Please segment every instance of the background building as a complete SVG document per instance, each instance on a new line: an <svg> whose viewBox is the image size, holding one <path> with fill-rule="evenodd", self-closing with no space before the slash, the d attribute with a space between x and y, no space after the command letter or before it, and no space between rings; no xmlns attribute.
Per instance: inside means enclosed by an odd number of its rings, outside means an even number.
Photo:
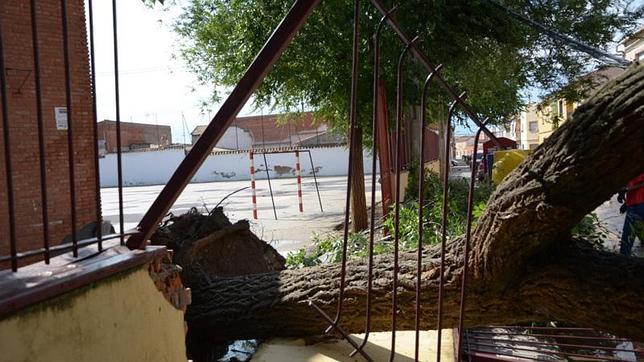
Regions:
<svg viewBox="0 0 644 362"><path fill-rule="evenodd" d="M473 151L474 141L474 135L466 135L462 136L453 136L454 144L454 159L461 159L465 156L471 156Z"/></svg>
<svg viewBox="0 0 644 362"><path fill-rule="evenodd" d="M43 229L39 148L35 88L30 2L22 0L3 0L0 7L0 18L3 38L5 69L7 93L11 174L13 185L14 207L17 246L18 252L43 247ZM43 129L45 151L46 185L48 200L49 233L51 244L56 246L71 230L71 208L68 151L68 141L64 58L60 1L39 1L37 11L42 91ZM72 115L77 223L79 228L95 219L96 204L94 134L89 62L84 4L84 0L68 0L68 15L72 93ZM7 204L7 189L5 168L7 159L3 145L0 149L0 255L9 255L9 214ZM0 126L0 144L4 136Z"/></svg>
<svg viewBox="0 0 644 362"><path fill-rule="evenodd" d="M121 126L121 146L123 151L150 148L158 148L170 145L172 141L171 130L171 126L147 124L130 122L120 122ZM106 153L113 153L117 151L116 130L116 122L111 120L105 120L98 123L98 127L99 147L105 150Z"/></svg>
<svg viewBox="0 0 644 362"><path fill-rule="evenodd" d="M541 144L548 137L562 124L569 119L577 105L576 103L566 101L565 99L558 99L548 104L543 104L539 106L533 106L536 110L536 117L538 121L538 143Z"/></svg>
<svg viewBox="0 0 644 362"><path fill-rule="evenodd" d="M577 102L573 102L563 99L557 99L537 105L531 105L532 110L536 116L538 123L539 132L538 136L539 144L554 132L555 129L570 119L574 111L583 101ZM582 90L588 98L594 96L606 83L620 75L625 70L617 67L605 67L597 70L584 76L583 82L585 89Z"/></svg>
<svg viewBox="0 0 644 362"><path fill-rule="evenodd" d="M625 38L620 44L618 48L624 53L624 58L631 61L640 61L644 60L644 26L631 35Z"/></svg>
<svg viewBox="0 0 644 362"><path fill-rule="evenodd" d="M539 120L537 116L536 105L529 105L526 110L521 112L518 117L519 127L519 136L517 139L520 149L527 150L533 149L537 147L539 143Z"/></svg>
<svg viewBox="0 0 644 362"><path fill-rule="evenodd" d="M311 112L304 112L296 119L280 122L280 118L289 117L281 114L241 117L236 118L219 141L215 147L220 149L243 150L254 148L267 148L303 146L310 147L324 145L334 145L347 143L344 137L331 133L328 126L325 122L315 121ZM201 125L196 127L191 133L193 145L208 126Z"/></svg>

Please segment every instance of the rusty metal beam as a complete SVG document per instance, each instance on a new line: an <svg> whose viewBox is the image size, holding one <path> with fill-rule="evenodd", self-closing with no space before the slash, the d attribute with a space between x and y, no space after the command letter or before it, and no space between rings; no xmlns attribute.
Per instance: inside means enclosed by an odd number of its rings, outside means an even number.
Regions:
<svg viewBox="0 0 644 362"><path fill-rule="evenodd" d="M448 84L439 73L436 77L437 83L445 90L452 99L456 101L458 105L473 121L478 127L482 128L483 132L496 144L500 147L503 148L494 134L487 129L478 115L470 107L465 100L459 98L459 92L457 91ZM429 73L434 73L436 68L425 54L419 49L417 44L412 43L411 46L411 52L420 63L426 68ZM393 16L388 16L386 20L387 22L406 46L411 43L411 39L402 29L400 25ZM389 12L381 0L370 0L371 2L383 16L389 13Z"/></svg>
<svg viewBox="0 0 644 362"><path fill-rule="evenodd" d="M306 21L320 0L297 0L269 38L212 120L202 135L182 162L157 198L148 210L138 225L141 234L130 237L126 245L131 248L144 248L146 240L150 237L163 217L168 211L188 183L249 98L258 87L284 50L291 42L293 38Z"/></svg>
<svg viewBox="0 0 644 362"><path fill-rule="evenodd" d="M393 193L392 166L391 162L390 137L386 95L384 82L379 81L378 92L378 106L376 119L377 125L377 136L376 141L378 145L379 152L378 153L380 165L381 191L381 195L383 211L383 215L387 215L393 199Z"/></svg>

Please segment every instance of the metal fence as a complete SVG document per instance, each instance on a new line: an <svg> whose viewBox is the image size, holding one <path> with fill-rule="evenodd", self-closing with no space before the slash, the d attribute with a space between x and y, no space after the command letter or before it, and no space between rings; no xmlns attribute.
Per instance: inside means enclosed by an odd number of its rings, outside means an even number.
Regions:
<svg viewBox="0 0 644 362"><path fill-rule="evenodd" d="M370 1L382 15L373 37L373 124L376 124L379 97L380 75L380 35L386 23L399 37L403 46L398 59L396 79L396 106L394 158L395 185L399 185L404 155L402 130L404 67L405 63L409 58L408 54L412 53L428 72L423 88L421 102L421 120L418 132L422 156L426 152L426 100L430 85L434 83L439 85L453 101L450 103L444 142L445 148L441 162L444 166L449 162L451 121L457 106L478 126L477 137L483 132L496 142L496 137L485 126L486 120L481 120L465 101L466 93L459 93L446 82L440 73L442 65L434 66L416 44L418 37L411 39L402 29L392 15L396 9L386 9L380 0ZM339 293L335 316L331 317L312 301L310 305L330 323L325 333L334 330L343 336L354 348L352 355L359 353L367 360L373 360L364 350L368 340L371 324L371 301L372 297L375 213L375 170L372 178L371 223L368 259L368 271L365 326L365 337L360 345L351 339L347 333L341 328L346 274L349 214L351 187L351 160L349 163L346 211L342 255ZM393 239L394 249L392 295L390 360L394 359L395 354L397 325L400 222L400 187L395 187L394 192L394 222ZM441 232L441 259L439 277L437 336L437 361L440 361L443 294L443 277L445 266L444 254L447 237L448 189L449 167L444 167L443 178L443 194ZM358 81L361 0L355 0L354 6L353 56L350 122L350 133L355 133ZM459 325L462 330L466 291L468 256L471 232L473 191L475 178L472 174L469 189L466 238L464 254L465 259L464 263L465 267L461 291ZM415 360L419 358L419 347L421 312L421 277L423 244L419 241L417 250L415 314ZM419 205L424 205L424 167L418 167ZM423 208L419 206L418 217L418 228L419 240L423 240ZM373 139L379 137L375 125L372 130ZM373 153L377 154L378 150L374 141ZM457 361L461 359L459 347ZM458 346L462 345L460 336ZM475 164L471 172L477 169Z"/></svg>
<svg viewBox="0 0 644 362"><path fill-rule="evenodd" d="M116 11L116 0L112 1L112 23L115 78L116 115L117 143L119 211L120 231L115 234L103 235L102 224L96 106L96 83L93 0L88 1L88 20L89 50L93 135L95 207L96 212L95 219L96 225L94 237L81 240L78 235L78 217L76 184L78 180L76 155L79 151L75 148L74 133L78 125L73 108L72 95L77 86L72 80L70 32L84 33L84 29L70 29L70 5L67 0L60 0L60 31L62 35L62 61L64 65L64 87L67 121L67 149L69 190L66 194L69 198L71 221L69 231L71 242L54 245L50 233L49 212L50 206L46 162L50 156L45 139L43 108L44 101L41 64L45 57L41 54L41 48L50 34L39 31L39 23L43 20L44 14L39 14L38 9L43 3L37 0L30 0L31 44L20 44L25 47L31 47L33 52L33 83L34 81L38 148L39 159L31 165L38 168L40 181L40 204L42 224L42 247L20 252L16 234L16 223L21 222L15 212L15 179L18 175L11 165L16 162L12 155L12 143L19 142L21 134L12 134L10 125L25 122L23 117L10 118L10 103L8 98L7 69L5 65L6 44L6 36L13 34L0 24L0 83L4 153L4 173L6 185L6 206L8 215L9 235L9 255L0 255L0 263L9 262L13 271L18 271L20 260L26 259L30 261L41 259L49 263L52 256L71 251L76 258L79 248L90 245L96 245L99 252L103 250L103 241L118 239L123 245L127 236L135 234L135 230L125 231L123 225L123 191L121 159L119 83L118 58L118 29ZM48 53L45 61L52 62L60 59L53 59ZM65 207L54 203L53 207Z"/></svg>
<svg viewBox="0 0 644 362"><path fill-rule="evenodd" d="M39 148L39 163L43 227L43 247L35 250L18 253L16 243L14 204L10 125L6 86L2 27L0 23L0 81L1 85L7 206L9 214L10 255L0 257L0 262L9 260L14 271L18 270L18 260L39 255L47 262L55 254L70 251L77 257L79 247L96 244L100 252L106 239L118 239L132 249L142 249L172 205L220 138L318 4L320 0L297 0L272 34L205 130L142 219L137 230L124 231L121 159L117 20L116 11L116 0L112 0L115 80L119 211L120 231L113 235L101 235L101 227L97 227L97 236L89 239L78 240L76 220L76 193L74 182L70 182L69 194L71 206L71 243L52 246L49 236L47 207L48 201L45 163L47 151L43 136L42 96L41 92L38 17L36 13L37 0L31 0L31 20L32 26ZM387 9L381 0L370 0L371 4L383 15L373 35L373 125L371 137L375 140L379 138L377 123L380 80L380 36L386 26L396 33L402 46L397 65L395 136L393 150L395 185L399 185L404 158L402 124L405 65L412 55L427 71L422 93L420 128L417 132L421 146L421 155L426 153L426 102L430 86L439 86L451 100L446 121L450 125L454 113L459 110L467 115L477 126L472 158L474 162L469 188L465 242L463 253L464 267L460 295L459 331L463 331L467 291L468 259L470 247L473 196L478 140L482 133L501 146L493 133L486 128L486 121L473 111L466 101L466 93L457 91L441 75L442 65L434 65L417 45L418 38L409 37L392 15L396 9ZM323 309L311 302L311 307L330 323L325 333L336 332L343 336L354 348L352 355L359 353L367 360L372 360L365 350L371 328L374 255L376 172L376 157L373 157L371 192L371 225L369 243L365 327L365 337L359 345L342 328L343 308L347 271L349 224L353 154L356 148L350 147L347 183L341 268L338 297L334 315L330 316ZM421 278L423 246L421 241L417 246L415 317L415 360L419 358L419 334L423 308L437 308L437 351L441 351L441 335L443 311L443 276L445 268L444 252L447 239L448 187L449 167L444 167L441 233L441 254L437 306L421 306ZM67 1L61 0L63 43L68 124L69 180L75 180L74 123L71 98L73 87L70 71L70 53L68 35ZM357 124L357 111L361 0L354 0L354 12L351 92L350 99L349 140L354 140ZM392 295L390 360L394 359L396 342L398 297L399 231L401 196L397 186L395 190L393 242L394 246ZM462 360L464 351L470 359L489 343L484 330L457 334L457 360ZM89 0L88 23L94 125L96 125L93 1ZM94 126L94 149L96 165L96 222L101 225L101 204L98 165L97 133ZM424 204L424 171L421 166L418 171L418 199L420 206ZM446 127L442 164L447 165L450 148L451 127ZM418 220L419 241L423 239L423 212L419 207ZM377 155L379 151L377 142L373 142L372 154Z"/></svg>
<svg viewBox="0 0 644 362"><path fill-rule="evenodd" d="M140 247L151 234L215 144L279 57L316 6L320 0L297 0L267 41L242 78L226 100L139 224L140 233L129 238L128 247ZM416 44L417 38L412 39L405 33L380 0L370 1L383 16L374 35L373 116L372 140L378 138L376 123L380 73L380 34L386 23L398 36L404 48L400 54L397 70L395 146L393 151L396 185L400 185L400 175L404 156L402 130L403 88L404 65L411 52L429 73L424 84L421 108L422 112L419 134L421 147L421 155L425 153L426 126L424 128L427 92L430 84L438 84L452 100L447 119L449 123L457 107L471 118L478 127L478 136L482 132L495 142L497 137L485 127L485 122L467 105L465 93L459 93L447 83L440 73L442 65L434 66ZM376 157L373 158L371 194L371 228L369 248L367 307L365 337L361 345L353 341L341 327L345 287L351 191L353 153L356 148L350 147L348 169L339 296L335 316L331 317L311 301L311 306L330 323L326 333L335 330L356 348L352 354L359 353L368 360L372 360L363 348L367 343L370 327L373 269L374 223L375 217ZM360 34L360 0L355 0L354 5L354 20L349 131L348 139L354 141L357 124L356 118L359 59L358 45ZM394 213L394 276L392 288L393 294L391 320L392 339L391 348L391 360L395 354L397 295L397 280L399 252L400 188L396 187ZM416 296L416 359L418 355L419 335L421 313L420 296L420 282L418 278ZM468 224L465 250L466 266L471 230L472 216L472 190L475 185L471 184L468 206ZM447 191L449 168L445 168L442 231L447 228ZM439 292L438 311L438 350L440 350L443 295ZM467 280L463 278L461 294L461 315L459 323L462 327ZM450 152L450 127L446 127L444 165ZM422 266L422 243L419 242L417 272L419 279ZM422 207L419 211L418 231L422 241L423 223ZM444 258L441 258L439 290L443 289ZM420 167L419 190L424 190L424 169ZM446 233L442 232L441 247L443 251L446 243ZM373 142L373 155L378 153L377 142ZM420 191L420 203L425 202Z"/></svg>

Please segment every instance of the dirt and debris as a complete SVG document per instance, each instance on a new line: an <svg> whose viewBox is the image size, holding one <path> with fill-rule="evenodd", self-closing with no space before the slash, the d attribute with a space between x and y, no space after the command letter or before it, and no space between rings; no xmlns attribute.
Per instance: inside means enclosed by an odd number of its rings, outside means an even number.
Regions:
<svg viewBox="0 0 644 362"><path fill-rule="evenodd" d="M184 214L177 216L170 214L151 239L152 244L166 246L174 251L173 262L183 267L182 278L188 287L197 278L204 279L278 271L285 269L285 259L270 245L256 236L251 230L248 220L241 220L232 224L224 213L222 207L217 207L207 214L201 213L195 208Z"/></svg>
<svg viewBox="0 0 644 362"><path fill-rule="evenodd" d="M186 286L208 283L217 278L285 270L285 259L271 246L253 233L247 220L242 220L232 223L224 213L222 207L215 207L211 212L203 213L194 208L182 215L169 214L151 239L153 245L164 245L173 251L173 262L181 266L181 278ZM231 341L227 343L210 343L207 337L188 332L186 341L189 357L196 361L247 360L256 349L258 341ZM200 292L198 287L194 293Z"/></svg>

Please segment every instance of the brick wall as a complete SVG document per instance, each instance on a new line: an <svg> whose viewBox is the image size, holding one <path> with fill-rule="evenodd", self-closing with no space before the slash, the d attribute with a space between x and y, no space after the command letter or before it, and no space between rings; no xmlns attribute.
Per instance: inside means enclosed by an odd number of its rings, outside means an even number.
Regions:
<svg viewBox="0 0 644 362"><path fill-rule="evenodd" d="M42 247L43 238L42 231L40 180L33 53L31 27L30 0L1 0L0 5L0 20L4 44L10 132L11 161L14 190L17 242L19 251ZM66 106L61 13L60 1L38 1L37 11L39 34L44 129L50 234L51 245L57 245L71 230L71 209L67 143L67 131L57 130L53 108ZM77 228L95 220L95 168L93 139L91 91L88 49L83 0L68 0L70 61L72 77L72 120L74 134ZM9 255L9 240L4 145L0 126L0 255Z"/></svg>
<svg viewBox="0 0 644 362"><path fill-rule="evenodd" d="M148 124L129 122L121 122L121 141L122 151L128 151L133 146L144 144L167 146L172 142L171 130L170 126ZM116 138L116 122L111 120L106 120L98 123L98 134L99 140L105 140L105 145L107 153L115 153L117 145Z"/></svg>
<svg viewBox="0 0 644 362"><path fill-rule="evenodd" d="M258 148L286 147L297 146L300 142L325 133L329 128L325 122L319 120L315 120L312 112L304 112L299 119L289 119L288 122L279 122L280 114L254 116L238 117L231 123L230 127L236 127L242 132L246 132L251 136L253 147ZM199 125L191 132L193 145L204 131L207 125ZM227 148L227 142L222 142L221 146L219 143L214 147Z"/></svg>

